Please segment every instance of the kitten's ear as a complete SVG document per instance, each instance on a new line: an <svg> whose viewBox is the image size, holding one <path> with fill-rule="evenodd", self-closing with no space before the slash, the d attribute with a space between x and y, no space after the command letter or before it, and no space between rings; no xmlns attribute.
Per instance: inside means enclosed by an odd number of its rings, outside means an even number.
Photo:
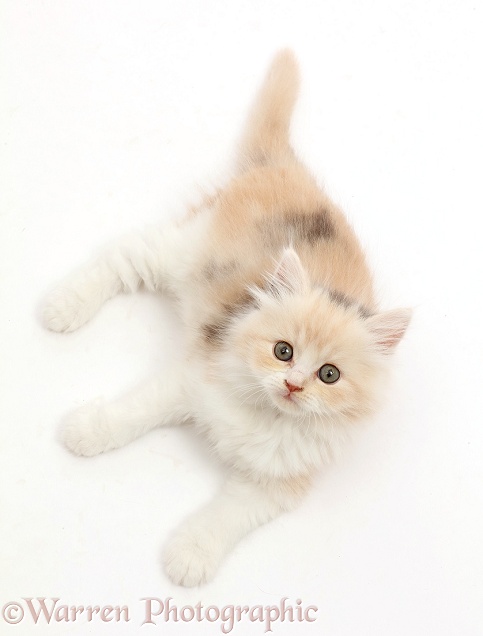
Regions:
<svg viewBox="0 0 483 636"><path fill-rule="evenodd" d="M411 309L406 308L402 309L398 309L376 314L366 319L366 324L374 340L374 342L379 351L386 354L390 354L402 338L409 324L412 313Z"/></svg>
<svg viewBox="0 0 483 636"><path fill-rule="evenodd" d="M282 255L274 271L268 278L269 288L269 292L279 295L287 292L292 293L302 293L308 290L310 286L309 279L297 253L291 248L287 248L283 250Z"/></svg>

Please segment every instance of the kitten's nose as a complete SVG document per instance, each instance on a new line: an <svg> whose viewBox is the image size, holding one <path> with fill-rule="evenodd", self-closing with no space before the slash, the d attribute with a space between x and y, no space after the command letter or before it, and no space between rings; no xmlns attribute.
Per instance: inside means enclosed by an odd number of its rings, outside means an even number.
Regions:
<svg viewBox="0 0 483 636"><path fill-rule="evenodd" d="M286 380L284 380L284 382L290 393L294 392L298 392L303 391L303 387L296 386L290 383Z"/></svg>

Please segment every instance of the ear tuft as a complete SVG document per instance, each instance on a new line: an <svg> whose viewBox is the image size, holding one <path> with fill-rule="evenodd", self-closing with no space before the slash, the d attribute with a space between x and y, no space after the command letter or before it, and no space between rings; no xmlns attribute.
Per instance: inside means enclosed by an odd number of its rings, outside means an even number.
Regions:
<svg viewBox="0 0 483 636"><path fill-rule="evenodd" d="M367 318L366 323L373 338L376 346L381 352L387 354L392 353L396 346L403 337L410 322L412 314L412 310L407 308L387 311Z"/></svg>
<svg viewBox="0 0 483 636"><path fill-rule="evenodd" d="M269 292L276 296L283 295L283 293L302 293L310 288L310 283L306 272L301 262L299 257L293 248L285 248L279 261L273 273L268 276Z"/></svg>

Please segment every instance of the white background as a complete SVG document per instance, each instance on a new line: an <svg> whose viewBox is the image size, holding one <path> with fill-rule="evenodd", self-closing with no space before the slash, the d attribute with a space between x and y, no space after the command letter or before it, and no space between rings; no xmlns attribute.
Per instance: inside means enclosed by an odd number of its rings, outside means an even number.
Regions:
<svg viewBox="0 0 483 636"><path fill-rule="evenodd" d="M220 634L220 624L160 622L142 627L142 596L173 597L176 604L273 605L285 597L318 607L316 623L277 623L274 634L338 636L472 636L483 633L483 466L481 289L482 285L482 5L475 1L330 1L4 0L1 6L2 75L1 298L1 490L0 605L26 597L59 597L65 605L129 605L130 623L76 622L34 626L28 616L14 628L0 620L1 634ZM97 396L113 397L158 369L167 370L176 357L181 336L172 307L164 300L144 293L114 299L83 329L67 336L46 332L38 320L40 301L51 285L107 241L133 228L179 216L193 193L215 182L231 155L248 107L275 50L288 45L297 53L303 73L302 92L293 124L293 143L298 153L346 211L368 251L384 307L414 306L414 321L395 358L395 374L383 409L360 430L339 461L326 470L301 508L248 536L225 562L214 582L196 590L170 584L159 565L162 545L181 519L213 496L222 479L222 471L202 442L183 429L155 431L122 450L90 459L72 457L57 440L63 414ZM234 627L233 634L264 634L263 624L246 622Z"/></svg>

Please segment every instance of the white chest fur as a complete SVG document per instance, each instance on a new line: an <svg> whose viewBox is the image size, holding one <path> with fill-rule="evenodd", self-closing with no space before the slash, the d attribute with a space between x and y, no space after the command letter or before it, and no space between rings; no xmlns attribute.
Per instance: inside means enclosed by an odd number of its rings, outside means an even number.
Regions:
<svg viewBox="0 0 483 636"><path fill-rule="evenodd" d="M226 386L212 385L203 385L198 383L190 392L191 410L196 423L207 436L214 449L223 462L245 473L255 475L280 478L284 479L316 469L329 460L333 450L343 436L343 432L337 422L331 422L306 418L298 419L282 413L278 413L272 408L256 408L251 405L240 404L240 400L227 394Z"/></svg>

